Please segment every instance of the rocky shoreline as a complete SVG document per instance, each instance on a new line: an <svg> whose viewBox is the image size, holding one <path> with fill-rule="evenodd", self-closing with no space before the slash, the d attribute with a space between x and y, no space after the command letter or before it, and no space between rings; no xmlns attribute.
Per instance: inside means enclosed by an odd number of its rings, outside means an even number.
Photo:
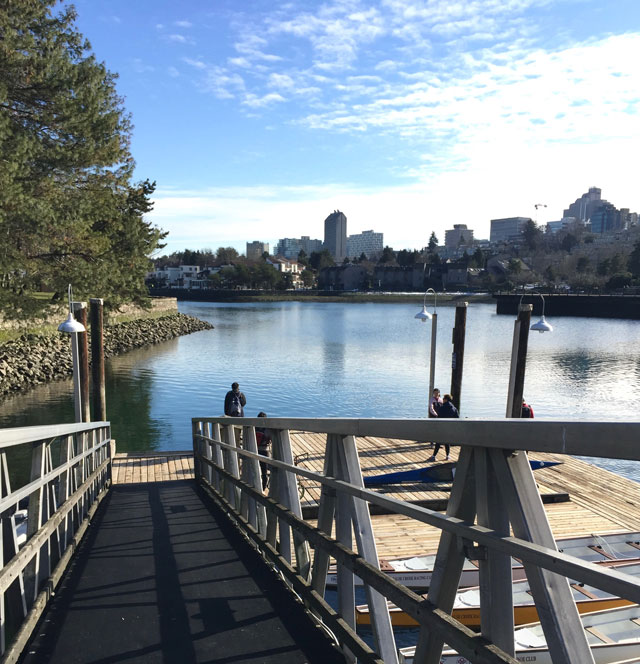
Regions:
<svg viewBox="0 0 640 664"><path fill-rule="evenodd" d="M60 332L50 336L26 334L15 340L0 345L0 397L13 393L26 390L37 385L72 375L72 363L69 336ZM160 317L142 319L105 326L104 331L105 357L117 355L133 349L155 344L195 332L214 328L210 324L193 317L177 313Z"/></svg>

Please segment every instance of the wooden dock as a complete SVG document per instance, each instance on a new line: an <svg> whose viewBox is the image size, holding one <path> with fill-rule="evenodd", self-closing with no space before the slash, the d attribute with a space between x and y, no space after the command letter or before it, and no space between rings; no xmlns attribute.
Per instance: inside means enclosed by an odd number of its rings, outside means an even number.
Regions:
<svg viewBox="0 0 640 664"><path fill-rule="evenodd" d="M150 482L159 482L189 479L194 479L194 466L193 453L189 451L182 452L172 451L170 452L137 452L117 453L113 461L112 474L114 484L134 484Z"/></svg>
<svg viewBox="0 0 640 664"><path fill-rule="evenodd" d="M575 458L564 455L535 453L530 456L538 460L561 461L561 465L536 471L535 476L541 494L549 500L545 507L555 537L624 531L640 531L640 484ZM116 454L113 465L113 480L115 484L131 484L147 482L160 482L193 478L193 459L191 451L186 452L130 453ZM372 516L379 557L386 559L417 555L436 550L440 535L439 530L404 516L392 514ZM378 474L424 467L433 450L429 443L370 437L357 438L362 474ZM324 435L292 430L291 437L293 450L301 467L322 473L326 440ZM441 510L448 497L448 485L411 484L391 487L385 491L386 495L400 499L435 505ZM304 487L303 510L317 506L320 488L312 481L301 478ZM451 447L452 461L457 458L458 447ZM440 449L438 461L444 460L444 450Z"/></svg>

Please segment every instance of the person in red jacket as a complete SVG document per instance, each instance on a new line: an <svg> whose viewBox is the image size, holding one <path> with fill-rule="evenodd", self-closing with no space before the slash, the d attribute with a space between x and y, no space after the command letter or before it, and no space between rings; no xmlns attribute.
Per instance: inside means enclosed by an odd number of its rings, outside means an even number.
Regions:
<svg viewBox="0 0 640 664"><path fill-rule="evenodd" d="M522 401L521 418L534 418L534 413L532 407L526 403L524 399Z"/></svg>

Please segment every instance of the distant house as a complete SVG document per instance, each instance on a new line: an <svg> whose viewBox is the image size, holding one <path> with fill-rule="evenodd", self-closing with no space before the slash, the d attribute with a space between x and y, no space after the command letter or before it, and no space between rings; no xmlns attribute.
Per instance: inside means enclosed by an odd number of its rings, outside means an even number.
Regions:
<svg viewBox="0 0 640 664"><path fill-rule="evenodd" d="M267 264L271 265L279 271L285 273L298 274L302 272L304 268L295 260L278 256L276 257L270 257L266 259Z"/></svg>
<svg viewBox="0 0 640 664"><path fill-rule="evenodd" d="M158 285L175 288L189 287L189 284L192 279L196 279L200 270L198 266L194 265L185 265L176 267L168 267L162 270L158 270L147 274L147 280L153 281Z"/></svg>

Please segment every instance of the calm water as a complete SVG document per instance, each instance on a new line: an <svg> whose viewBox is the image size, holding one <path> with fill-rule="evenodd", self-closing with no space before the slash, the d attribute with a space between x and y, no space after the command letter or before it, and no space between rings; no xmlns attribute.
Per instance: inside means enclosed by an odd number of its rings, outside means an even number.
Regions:
<svg viewBox="0 0 640 664"><path fill-rule="evenodd" d="M413 319L420 307L410 304L283 303L180 303L180 311L211 322L215 328L111 359L107 365L107 409L119 450L190 449L190 417L222 414L224 394L236 379L247 396L246 415L255 415L262 409L272 416L425 417L428 386L428 362L431 325ZM538 418L569 419L636 420L640 398L640 321L561 318L552 320L554 333L530 334L525 395ZM493 304L471 304L468 311L461 415L468 418L504 418L514 317L495 315ZM0 403L0 426L7 427L71 421L73 416L71 380L44 386ZM450 391L451 337L455 307L439 307L436 384L443 392ZM639 463L614 461L606 466L633 479L640 479Z"/></svg>

